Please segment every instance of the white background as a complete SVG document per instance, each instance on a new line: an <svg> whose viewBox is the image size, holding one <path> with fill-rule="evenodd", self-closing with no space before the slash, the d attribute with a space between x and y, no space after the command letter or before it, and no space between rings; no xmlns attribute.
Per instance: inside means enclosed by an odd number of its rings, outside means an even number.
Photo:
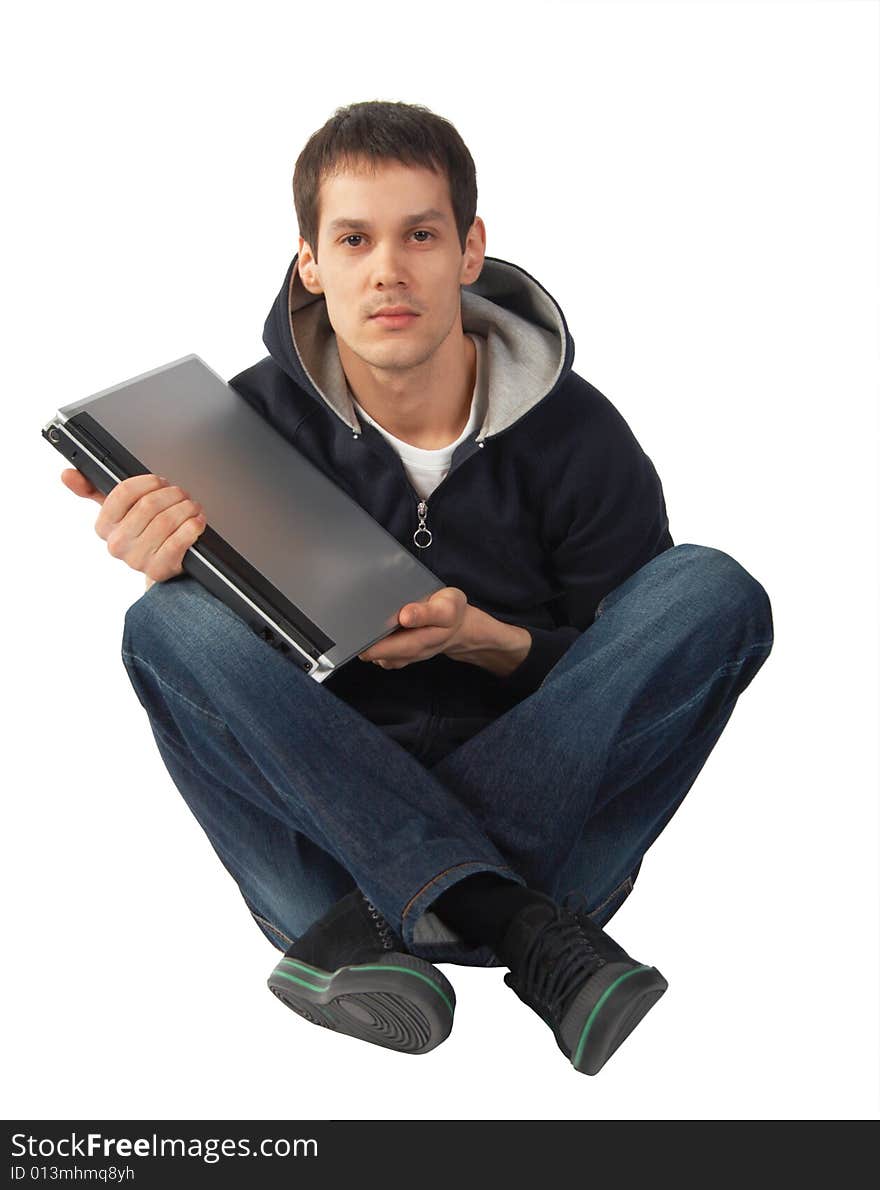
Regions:
<svg viewBox="0 0 880 1190"><path fill-rule="evenodd" d="M4 1115L31 1118L830 1118L878 1115L877 559L877 5L869 2L359 5L253 2L29 4L5 25L1 82L6 119L3 236L4 415L7 434L4 555ZM40 429L59 406L193 351L228 378L263 357L262 325L297 246L290 177L300 148L339 105L369 98L422 103L453 121L475 157L488 254L519 263L561 303L576 343L575 369L616 403L660 472L675 542L704 543L730 552L768 589L777 642L673 821L647 855L634 892L608 929L631 952L664 971L670 990L596 1079L575 1074L544 1024L502 984L503 970L443 966L459 995L454 1031L443 1047L416 1059L309 1026L269 995L264 980L277 959L164 769L119 657L123 612L143 591L143 578L112 557L92 529L99 508L68 493Z"/></svg>

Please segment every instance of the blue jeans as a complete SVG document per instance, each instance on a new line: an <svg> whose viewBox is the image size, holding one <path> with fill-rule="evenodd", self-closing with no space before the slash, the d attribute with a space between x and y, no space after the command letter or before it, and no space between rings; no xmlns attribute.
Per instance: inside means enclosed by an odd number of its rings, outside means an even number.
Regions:
<svg viewBox="0 0 880 1190"><path fill-rule="evenodd" d="M449 886L479 871L493 871L557 897L579 891L597 924L604 926L630 893L644 854L665 827L701 770L741 695L770 653L774 636L770 603L764 588L731 556L710 547L681 543L657 556L603 598L594 619L532 693L446 754L418 759L350 705L316 682L252 632L239 617L188 575L154 585L126 611L122 657L164 763L267 938L284 950L337 900L357 885L397 929L411 952L431 961L483 966L499 964L490 947L466 943L429 908Z"/></svg>

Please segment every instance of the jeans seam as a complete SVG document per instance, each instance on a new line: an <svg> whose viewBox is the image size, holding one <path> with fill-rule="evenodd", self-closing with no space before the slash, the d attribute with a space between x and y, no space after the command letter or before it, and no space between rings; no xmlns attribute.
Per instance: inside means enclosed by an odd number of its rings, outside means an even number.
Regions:
<svg viewBox="0 0 880 1190"><path fill-rule="evenodd" d="M291 946L295 940L291 938L261 915L250 909L251 915L260 923L277 935Z"/></svg>
<svg viewBox="0 0 880 1190"><path fill-rule="evenodd" d="M731 673L741 668L751 653L765 651L769 645L765 643L758 643L748 648L743 655L733 662L727 662L716 669L706 682L701 685L691 699L678 707L637 734L629 736L626 740L619 742L617 746L619 750L624 750L652 733L658 728L670 722L693 706L720 675L726 673Z"/></svg>
<svg viewBox="0 0 880 1190"><path fill-rule="evenodd" d="M590 914L598 912L605 907L622 891L632 892L633 882L630 874L618 885L612 891L601 903L590 910Z"/></svg>
<svg viewBox="0 0 880 1190"><path fill-rule="evenodd" d="M162 678L152 666L142 658L128 651L122 649L122 656L136 662L149 671L160 685L190 707L221 727L226 728L225 722L188 698Z"/></svg>

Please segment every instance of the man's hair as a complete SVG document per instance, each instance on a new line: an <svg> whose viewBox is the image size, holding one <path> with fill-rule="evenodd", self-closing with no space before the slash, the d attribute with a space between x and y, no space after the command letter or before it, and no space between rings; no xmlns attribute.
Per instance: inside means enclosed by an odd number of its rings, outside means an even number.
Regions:
<svg viewBox="0 0 880 1190"><path fill-rule="evenodd" d="M476 173L472 157L460 135L450 122L421 105L373 100L338 107L332 117L311 136L297 159L293 179L293 194L300 235L310 245L316 262L319 221L319 187L324 179L346 170L373 169L381 163L395 161L410 166L422 166L446 175L461 248L464 253L467 234L476 216L477 196Z"/></svg>

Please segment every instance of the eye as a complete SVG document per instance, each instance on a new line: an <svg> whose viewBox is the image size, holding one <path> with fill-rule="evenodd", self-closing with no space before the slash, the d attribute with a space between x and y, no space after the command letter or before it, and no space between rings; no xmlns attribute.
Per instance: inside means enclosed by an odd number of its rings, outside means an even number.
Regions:
<svg viewBox="0 0 880 1190"><path fill-rule="evenodd" d="M355 240L361 240L365 237L359 233L351 233L343 237L342 243L346 245L356 247L361 246L358 244L350 245L348 241ZM414 235L427 236L431 238L436 238L434 233L426 229L417 229L410 234ZM428 242L425 240L419 240L418 243L423 243Z"/></svg>

